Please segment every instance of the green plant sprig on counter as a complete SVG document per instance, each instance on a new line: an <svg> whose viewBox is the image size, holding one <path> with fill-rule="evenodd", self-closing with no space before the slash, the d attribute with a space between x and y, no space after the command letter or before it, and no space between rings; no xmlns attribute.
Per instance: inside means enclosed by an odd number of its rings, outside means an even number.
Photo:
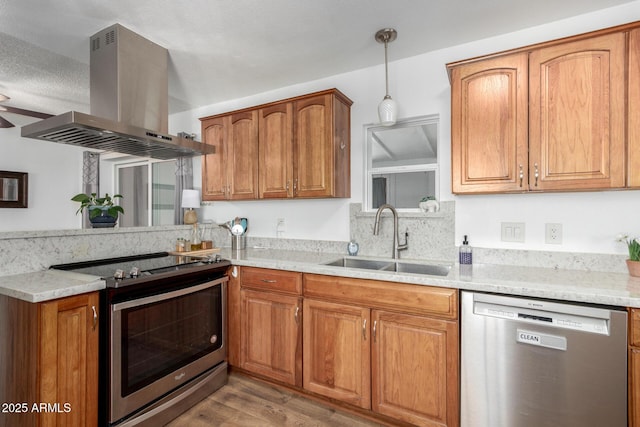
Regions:
<svg viewBox="0 0 640 427"><path fill-rule="evenodd" d="M629 255L629 259L632 261L640 261L640 238L636 237L637 238L631 238L625 234L621 234L617 236L617 241L627 244Z"/></svg>

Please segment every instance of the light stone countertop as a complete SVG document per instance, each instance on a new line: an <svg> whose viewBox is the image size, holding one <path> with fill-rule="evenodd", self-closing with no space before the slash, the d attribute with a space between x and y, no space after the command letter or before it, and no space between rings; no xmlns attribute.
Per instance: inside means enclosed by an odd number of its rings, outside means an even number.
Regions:
<svg viewBox="0 0 640 427"><path fill-rule="evenodd" d="M0 294L16 298L35 303L95 291L105 288L105 282L100 277L90 275L58 270L46 270L36 272L2 276L0 278Z"/></svg>
<svg viewBox="0 0 640 427"><path fill-rule="evenodd" d="M611 273L488 264L474 264L469 271L454 263L447 277L442 277L328 266L322 264L341 258L345 254L266 249L255 248L232 252L229 248L223 248L220 256L230 259L233 265L259 267L311 273L442 287L571 301L640 308L640 278L633 278L625 273ZM0 293L32 302L38 302L103 289L106 283L98 277L70 272L48 270L0 277ZM439 264L452 264L444 262L433 262Z"/></svg>

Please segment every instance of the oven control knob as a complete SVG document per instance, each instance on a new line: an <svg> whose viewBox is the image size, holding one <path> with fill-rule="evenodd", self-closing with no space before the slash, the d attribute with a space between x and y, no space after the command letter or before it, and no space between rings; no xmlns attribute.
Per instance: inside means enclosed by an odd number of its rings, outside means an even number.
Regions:
<svg viewBox="0 0 640 427"><path fill-rule="evenodd" d="M124 274L123 270L119 269L117 269L114 274L114 278L117 279L122 279L124 278Z"/></svg>
<svg viewBox="0 0 640 427"><path fill-rule="evenodd" d="M135 278L137 278L138 277L140 272L138 267L133 267L130 272L130 277Z"/></svg>

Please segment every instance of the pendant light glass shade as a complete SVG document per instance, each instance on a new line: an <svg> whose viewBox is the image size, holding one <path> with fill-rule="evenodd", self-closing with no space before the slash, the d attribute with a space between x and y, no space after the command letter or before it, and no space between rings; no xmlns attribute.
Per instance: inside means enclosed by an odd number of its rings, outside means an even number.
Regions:
<svg viewBox="0 0 640 427"><path fill-rule="evenodd" d="M397 105L395 101L387 94L380 103L378 107L378 112L380 124L384 126L390 126L396 124L397 114Z"/></svg>
<svg viewBox="0 0 640 427"><path fill-rule="evenodd" d="M397 104L391 97L389 94L388 85L388 62L387 53L388 43L393 41L397 38L397 33L395 29L387 28L378 31L375 36L375 40L380 43L384 43L385 49L385 96L378 107L378 112L380 124L384 126L391 126L396 123L397 113Z"/></svg>

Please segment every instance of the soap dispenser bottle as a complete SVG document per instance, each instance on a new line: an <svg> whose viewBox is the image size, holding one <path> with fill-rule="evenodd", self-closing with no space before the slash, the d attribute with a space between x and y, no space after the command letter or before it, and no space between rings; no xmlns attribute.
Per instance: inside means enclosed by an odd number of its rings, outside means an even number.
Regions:
<svg viewBox="0 0 640 427"><path fill-rule="evenodd" d="M464 235L464 239L459 249L459 263L462 265L472 265L472 249L468 242L467 235Z"/></svg>

